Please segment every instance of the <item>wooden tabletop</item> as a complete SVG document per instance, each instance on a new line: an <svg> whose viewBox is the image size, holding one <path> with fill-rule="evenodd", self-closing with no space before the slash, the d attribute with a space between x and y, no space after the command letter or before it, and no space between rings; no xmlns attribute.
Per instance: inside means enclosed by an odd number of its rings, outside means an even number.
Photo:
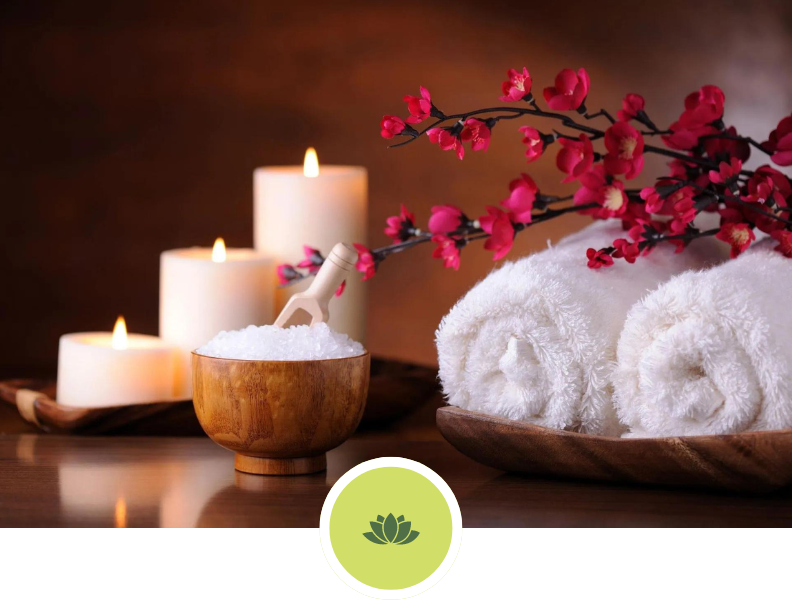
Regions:
<svg viewBox="0 0 792 602"><path fill-rule="evenodd" d="M330 487L346 471L364 460L385 456L407 457L429 466L445 479L459 500L465 527L708 526L792 526L792 491L756 497L590 483L556 481L510 475L479 465L463 456L441 438L433 426L434 404L429 404L411 416L387 428L361 432L328 455L328 472L298 477L261 477L234 472L232 454L201 437L76 437L17 432L8 414L0 415L0 467L0 526L197 526L318 527L321 506Z"/></svg>

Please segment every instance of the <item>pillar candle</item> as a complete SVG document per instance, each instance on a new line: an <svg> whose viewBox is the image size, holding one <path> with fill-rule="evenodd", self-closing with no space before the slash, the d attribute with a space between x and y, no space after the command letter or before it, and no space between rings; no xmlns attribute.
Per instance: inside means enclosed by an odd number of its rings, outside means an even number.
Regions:
<svg viewBox="0 0 792 602"><path fill-rule="evenodd" d="M295 264L304 258L303 245L316 248L326 257L337 242L366 244L367 218L367 173L364 167L319 165L314 151L310 148L303 166L264 167L254 170L254 237L256 249L274 258L277 264ZM342 297L331 300L329 325L336 331L344 333L365 345L366 312L366 283L361 282L359 273L348 279ZM276 290L276 311L280 311L291 295L308 287L307 281Z"/></svg>
<svg viewBox="0 0 792 602"><path fill-rule="evenodd" d="M209 341L221 331L236 330L249 326L271 324L273 320L273 264L270 258L259 254L252 249L226 249L219 238L214 248L191 248L166 251L161 254L160 269L160 306L159 325L161 339L179 348L176 371L177 393L180 398L189 399L192 395L191 352Z"/></svg>
<svg viewBox="0 0 792 602"><path fill-rule="evenodd" d="M175 367L177 353L174 347L167 344L157 337L138 334L127 334L123 318L118 319L114 332L88 332L63 335L60 339L56 401L62 405L78 407L103 407L173 400L176 396Z"/></svg>

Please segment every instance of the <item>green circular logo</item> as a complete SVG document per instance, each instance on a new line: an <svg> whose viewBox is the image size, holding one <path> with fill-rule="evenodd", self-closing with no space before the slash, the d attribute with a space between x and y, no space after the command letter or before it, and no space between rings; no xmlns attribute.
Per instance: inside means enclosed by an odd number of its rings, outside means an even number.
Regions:
<svg viewBox="0 0 792 602"><path fill-rule="evenodd" d="M440 477L422 464L401 458L381 458L361 464L344 475L331 489L322 511L320 527L323 548L332 568L349 585L360 592L380 598L398 599L421 593L439 581L451 566L461 543L461 518L458 505L450 489Z"/></svg>

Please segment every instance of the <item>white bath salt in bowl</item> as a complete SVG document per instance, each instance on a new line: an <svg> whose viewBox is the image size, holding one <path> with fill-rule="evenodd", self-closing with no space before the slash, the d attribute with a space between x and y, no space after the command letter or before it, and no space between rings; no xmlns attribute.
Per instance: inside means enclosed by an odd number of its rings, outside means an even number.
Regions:
<svg viewBox="0 0 792 602"><path fill-rule="evenodd" d="M304 325L281 328L269 325L257 327L252 325L240 330L221 332L205 345L197 349L196 354L218 358L246 360L285 361L300 361L333 359L351 357L362 355L365 351L364 347L344 334L336 332L323 322L312 327Z"/></svg>

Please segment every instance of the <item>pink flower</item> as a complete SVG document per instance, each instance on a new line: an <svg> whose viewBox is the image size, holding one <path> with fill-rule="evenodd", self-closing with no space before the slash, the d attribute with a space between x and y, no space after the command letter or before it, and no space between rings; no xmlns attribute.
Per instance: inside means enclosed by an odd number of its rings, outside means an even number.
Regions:
<svg viewBox="0 0 792 602"><path fill-rule="evenodd" d="M500 100L506 102L512 102L531 97L531 92L532 80L527 68L524 67L521 73L513 69L509 69L507 74L508 80L503 82L502 87L503 96L500 97Z"/></svg>
<svg viewBox="0 0 792 602"><path fill-rule="evenodd" d="M459 159L462 160L464 156L464 147L459 137L450 133L446 128L433 128L428 130L427 134L431 142L439 145L441 149L445 151L450 150L455 150Z"/></svg>
<svg viewBox="0 0 792 602"><path fill-rule="evenodd" d="M624 191L623 182L606 177L602 166L597 166L586 173L579 179L583 186L574 194L574 205L581 205L596 203L601 207L581 211L581 213L593 215L595 218L604 219L623 215L627 211L628 199Z"/></svg>
<svg viewBox="0 0 792 602"><path fill-rule="evenodd" d="M625 174L626 179L634 179L642 170L644 161L643 157L644 143L643 137L637 130L627 123L623 122L617 122L606 131L604 140L608 153L604 160L605 169L610 175Z"/></svg>
<svg viewBox="0 0 792 602"><path fill-rule="evenodd" d="M692 93L685 98L685 110L677 121L670 126L672 134L663 136L663 141L671 148L679 150L689 150L697 145L701 136L714 134L718 131L712 124L723 116L725 97L722 91L714 85L703 86L698 92Z"/></svg>
<svg viewBox="0 0 792 602"><path fill-rule="evenodd" d="M777 216L782 214L789 204L789 200L792 195L792 186L788 178L782 173L768 165L763 165L756 170L748 182L747 190L748 194L742 197L744 201L763 205L762 212ZM748 207L739 207L740 211L762 231L768 233L786 227L783 223L765 214L752 210Z"/></svg>
<svg viewBox="0 0 792 602"><path fill-rule="evenodd" d="M762 144L763 148L772 153L771 160L778 165L783 166L787 166L792 165L792 115L782 119L777 125L776 129L771 132L767 141Z"/></svg>
<svg viewBox="0 0 792 602"><path fill-rule="evenodd" d="M732 157L737 158L744 162L747 161L750 155L750 147L748 142L742 139L724 138L713 137L704 140L704 148L707 155L711 158L717 161L729 161ZM736 138L738 135L735 127L731 126L723 131L722 134Z"/></svg>
<svg viewBox="0 0 792 602"><path fill-rule="evenodd" d="M562 182L570 182L575 180L588 171L593 162L594 156L593 146L589 137L585 134L580 134L578 140L572 140L560 137L559 142L562 147L558 153L556 159L556 164L559 170L568 175L562 180Z"/></svg>
<svg viewBox="0 0 792 602"><path fill-rule="evenodd" d="M529 163L534 161L539 158L542 154L546 145L545 138L538 130L529 126L523 126L518 129L524 136L522 141L526 146L525 154Z"/></svg>
<svg viewBox="0 0 792 602"><path fill-rule="evenodd" d="M636 242L631 243L625 239L620 238L613 241L613 246L615 250L612 254L613 257L618 258L624 258L628 263L633 264L638 256L640 255L639 244Z"/></svg>
<svg viewBox="0 0 792 602"><path fill-rule="evenodd" d="M358 253L358 259L355 265L356 270L364 274L362 280L364 281L370 279L375 275L377 267L376 261L370 249L358 243L353 243Z"/></svg>
<svg viewBox="0 0 792 602"><path fill-rule="evenodd" d="M384 115L381 121L381 136L386 139L391 139L395 136L401 134L404 130L406 126L404 121L397 116L389 115Z"/></svg>
<svg viewBox="0 0 792 602"><path fill-rule="evenodd" d="M414 232L415 217L413 213L409 212L403 203L400 207L400 215L388 217L386 221L387 226L383 232L388 236L396 243L403 242L412 236Z"/></svg>
<svg viewBox="0 0 792 602"><path fill-rule="evenodd" d="M647 212L651 214L660 213L665 205L665 201L655 187L645 187L640 192L640 196L645 202L645 208Z"/></svg>
<svg viewBox="0 0 792 602"><path fill-rule="evenodd" d="M731 246L730 255L732 259L738 256L750 246L751 242L755 240L755 236L749 224L745 223L726 222L722 225L720 230L714 237L725 242Z"/></svg>
<svg viewBox="0 0 792 602"><path fill-rule="evenodd" d="M739 176L742 167L742 163L739 159L732 157L729 163L725 162L720 162L718 171L712 170L709 171L709 180L714 184L726 185L731 180Z"/></svg>
<svg viewBox="0 0 792 602"><path fill-rule="evenodd" d="M300 262L297 267L307 269L310 274L315 274L321 267L324 261L324 258L320 251L304 244L303 249L305 259Z"/></svg>
<svg viewBox="0 0 792 602"><path fill-rule="evenodd" d="M572 70L567 68L562 70L556 77L555 82L555 86L545 88L543 92L544 97L550 108L554 110L576 110L585 112L583 105L589 91L590 83L589 77L585 69L579 69L577 74Z"/></svg>
<svg viewBox="0 0 792 602"><path fill-rule="evenodd" d="M345 291L346 285L346 280L342 281L342 282L334 293L335 297L340 297L343 293Z"/></svg>
<svg viewBox="0 0 792 602"><path fill-rule="evenodd" d="M625 96L622 102L622 109L617 112L617 117L619 121L626 122L636 118L640 112L644 112L645 103L644 99L641 95L630 93Z"/></svg>
<svg viewBox="0 0 792 602"><path fill-rule="evenodd" d="M433 234L445 234L457 230L462 224L465 219L464 215L460 209L452 205L442 205L440 206L433 206L431 209L432 214L429 220L428 225L429 231Z"/></svg>
<svg viewBox="0 0 792 602"><path fill-rule="evenodd" d="M486 151L489 147L491 135L491 131L483 121L473 118L468 118L465 123L465 127L462 132L460 137L463 142L471 142L471 149L474 151Z"/></svg>
<svg viewBox="0 0 792 602"><path fill-rule="evenodd" d="M460 266L460 248L458 245L461 241L447 236L443 234L439 234L432 237L432 241L437 245L432 254L433 257L443 260L444 267L458 270Z"/></svg>
<svg viewBox="0 0 792 602"><path fill-rule="evenodd" d="M771 235L779 244L774 249L784 255L785 257L792 258L792 233L788 230L776 230Z"/></svg>
<svg viewBox="0 0 792 602"><path fill-rule="evenodd" d="M603 250L596 250L592 248L588 248L586 254L588 261L587 266L591 269L598 269L613 265L613 260L611 256Z"/></svg>
<svg viewBox="0 0 792 602"><path fill-rule="evenodd" d="M488 250L494 251L493 261L496 261L504 257L512 249L515 231L511 220L510 215L495 207L487 206L488 215L479 218L479 222L483 230L490 235L483 247Z"/></svg>
<svg viewBox="0 0 792 602"><path fill-rule="evenodd" d="M427 89L422 86L420 88L420 96L414 96L406 95L403 100L408 103L408 109L411 115L406 120L407 123L413 124L422 122L431 115L432 108L431 95Z"/></svg>
<svg viewBox="0 0 792 602"><path fill-rule="evenodd" d="M526 174L521 174L521 178L513 180L509 185L510 193L509 197L499 203L513 214L516 221L522 223L531 223L531 214L538 189L531 177Z"/></svg>
<svg viewBox="0 0 792 602"><path fill-rule="evenodd" d="M685 233L689 224L695 219L697 212L695 208L695 204L692 198L685 198L673 204L673 218L669 224L669 231L672 235L676 235Z"/></svg>
<svg viewBox="0 0 792 602"><path fill-rule="evenodd" d="M278 265L277 270L278 281L280 285L284 285L288 283L298 277L300 276L293 265L287 264Z"/></svg>

